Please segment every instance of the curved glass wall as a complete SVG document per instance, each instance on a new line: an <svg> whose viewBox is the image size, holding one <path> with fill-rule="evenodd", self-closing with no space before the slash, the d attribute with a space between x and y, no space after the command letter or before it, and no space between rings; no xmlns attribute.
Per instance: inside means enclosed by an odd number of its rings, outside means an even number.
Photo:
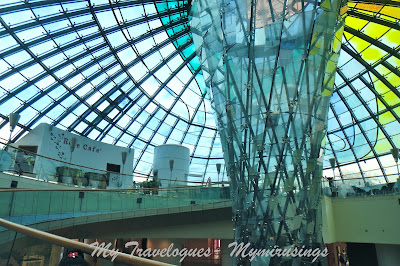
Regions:
<svg viewBox="0 0 400 266"><path fill-rule="evenodd" d="M395 162L390 152L391 148L400 147L400 127L399 123L400 107L399 91L400 81L399 61L400 29L399 23L400 15L400 1L389 1L384 4L374 1L349 1L343 40L335 83L336 89L331 100L328 124L328 135L326 147L325 166L330 168L329 158L335 158L338 166L335 170L335 176L347 179L354 179L350 184L373 184L391 182L395 182L398 176ZM333 176L333 172L331 168L323 172L327 176Z"/></svg>
<svg viewBox="0 0 400 266"><path fill-rule="evenodd" d="M202 81L197 74L200 70L189 33L187 12L190 8L187 1L97 1L90 1L35 1L2 1L0 8L0 125L3 138L8 139L8 113L19 112L22 118L12 136L13 142L39 124L45 122L66 130L103 142L135 148L134 172L147 175L151 173L154 147L165 143L181 143L191 150L191 179L199 180L217 175L216 163L223 163L221 145L218 137L210 103L207 99Z"/></svg>
<svg viewBox="0 0 400 266"><path fill-rule="evenodd" d="M58 0L54 1L32 0L25 1L7 0L0 2L0 136L7 141L9 136L8 114L12 112L20 112L21 118L11 138L14 142L37 125L44 122L96 140L136 149L134 172L150 176L154 147L164 143L181 143L191 149L191 180L200 180L210 177L217 181L216 163L224 164L221 144L210 103L205 89L188 24L190 1L106 0ZM371 1L349 1L343 41L333 95L330 105L324 176L334 176L328 158L336 158L335 178L360 178L353 182L364 182L363 178L374 176L372 181L379 183L393 182L397 177L397 170L389 149L400 145L400 91L399 47L400 43L400 1L387 1L383 3Z"/></svg>

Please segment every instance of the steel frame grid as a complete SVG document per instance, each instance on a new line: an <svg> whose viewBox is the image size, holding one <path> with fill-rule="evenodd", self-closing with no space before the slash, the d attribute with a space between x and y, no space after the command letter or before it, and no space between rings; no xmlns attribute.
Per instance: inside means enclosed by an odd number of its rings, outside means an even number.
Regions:
<svg viewBox="0 0 400 266"><path fill-rule="evenodd" d="M99 112L92 106L86 105L82 97L77 97L78 101L72 106L66 106L66 112L56 120L56 123L62 123L63 118L83 103L88 109L85 112L85 119L78 118L77 122L68 126L68 131L80 132L75 131L75 127L82 121L87 125L86 136L94 129L101 132L103 129L98 127L98 122L104 118L110 123L101 139L105 137L114 126L121 131L114 141L116 143L120 140L123 134L139 139L148 145L152 146L151 139L147 141L143 139L137 134L130 134L128 126L124 127L119 127L118 122L122 116L118 116L113 119L107 118L107 113ZM65 11L45 17L41 17L24 24L11 25L10 30L16 33L39 25L50 24L68 18L77 17L88 14L89 6L78 10ZM83 0L58 0L56 1L29 1L8 5L0 5L0 14L8 14L23 10L33 10L34 8L50 6L58 6L63 3L75 3L86 2ZM41 37L23 42L28 49L47 40L54 39L60 36L64 36L75 31L76 33L80 30L94 26L95 22L92 20L75 25L71 23L71 28L49 33ZM379 98L389 112L399 121L399 117L393 109L400 106L400 104L389 106L386 101L382 101L382 96L374 90L373 85L363 79L362 75L376 67L376 65L364 68L367 69L356 77L346 78L344 84L336 88L339 90L344 87L346 83L359 79ZM396 23L384 19L378 16L372 16L365 13L358 12L354 7L346 12L350 16L359 18L395 29L400 31L400 26ZM119 1L116 4L112 2L107 4L97 5L93 6L95 13L117 8L132 6L139 6L148 3L163 3L168 2L163 0L157 1L130 1ZM40 55L36 58L42 61L46 58L59 53L80 44L82 42L100 38L98 34L97 35L83 36L73 43L69 43L59 47L50 54ZM34 79L22 85L19 89L8 92L8 96L0 98L0 102L4 102L15 97L18 93L22 92L39 79ZM144 17L137 21L138 24L142 23L168 13L171 15L175 12L187 12L188 6L179 11L167 9L161 13L154 14ZM377 46L383 44L378 40L372 39L359 31L346 27L346 31L350 32L356 36L368 41ZM10 75L38 63L33 59L24 62L23 66L10 67L11 71L3 74ZM392 1L349 1L355 3L380 4L398 7L398 2ZM98 46L86 49L82 55L83 57L100 50L105 47L104 42ZM13 138L15 140L31 129L34 123L17 125L24 130ZM21 51L20 45L2 52L2 58ZM398 67L390 65L387 61L382 61L381 64L399 76L399 72ZM24 102L24 110L29 107L33 108L32 104L40 101L40 98L35 98ZM116 62L102 68L97 72L98 76L92 76L92 80L111 68L115 66ZM105 29L105 33L120 31L122 27L127 27L128 25L115 25L113 29ZM44 111L37 109L40 118L46 117L47 113L51 111L55 104ZM126 97L129 100L129 96L120 89L121 84L115 86L113 92L117 91L121 92L120 98ZM86 119L87 115L91 113L95 113L99 116L97 120L92 122ZM112 109L122 110L122 112L127 113L129 109L120 109L118 101L111 103ZM398 58L399 50L384 47L387 52ZM1 121L0 128L6 126L8 119L6 115L0 114ZM68 92L63 98L55 100L57 104L65 100L68 96L73 95L75 90ZM75 59L66 56L67 60L63 62L63 66L67 65L76 61ZM0 36L9 36L9 31L5 28L0 29ZM51 91L47 88L41 91L41 96L47 95ZM82 68L82 71L102 61L97 59L93 64L87 65L87 68ZM84 99L87 99L101 88L96 86L96 90L94 90ZM176 117L175 126L182 118L172 113L169 114ZM103 96L97 106L107 100L108 92L107 96ZM186 121L188 130L191 125L202 126L191 122L187 123ZM165 142L167 142L173 130L174 125L172 125L170 134L166 137ZM390 86L390 90L398 94L398 90ZM384 132L386 131L381 124L376 125ZM188 133L186 130L180 142L182 142ZM51 72L55 72L58 68L49 67ZM364 118L357 119L357 124L365 120ZM385 77L377 75L379 79L385 81ZM171 109L162 109L168 114ZM198 143L202 134L198 134L197 139ZM343 125L343 129L347 128L352 125ZM194 151L191 158L197 158ZM385 134L390 142L390 134ZM350 162L343 162L342 165L348 165ZM135 44L131 42L123 47ZM153 117L158 112L156 111L150 116ZM375 116L384 113L378 111ZM213 141L218 137L214 133ZM378 154L377 160L379 161L379 156L387 154ZM173 25L163 27L164 30ZM360 56L357 60L364 61ZM142 125L141 131L143 130L146 125ZM133 141L128 146L135 145ZM131 100L136 103L139 99ZM207 128L215 130L212 126ZM104 83L102 88L109 83ZM0 80L6 77L1 76ZM80 72L76 72L72 77ZM156 127L160 128L161 124ZM106 55L102 55L101 59ZM146 123L151 120L149 118ZM205 156L204 159L209 160ZM182 32L182 35L187 34ZM209 154L211 154L211 148Z"/></svg>

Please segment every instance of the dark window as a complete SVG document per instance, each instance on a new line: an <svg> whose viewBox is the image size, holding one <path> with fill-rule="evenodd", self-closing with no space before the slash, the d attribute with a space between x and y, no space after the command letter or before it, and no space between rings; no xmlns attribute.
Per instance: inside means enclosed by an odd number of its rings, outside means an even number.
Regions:
<svg viewBox="0 0 400 266"><path fill-rule="evenodd" d="M120 173L120 170L121 166L119 165L107 163L107 171L110 172Z"/></svg>

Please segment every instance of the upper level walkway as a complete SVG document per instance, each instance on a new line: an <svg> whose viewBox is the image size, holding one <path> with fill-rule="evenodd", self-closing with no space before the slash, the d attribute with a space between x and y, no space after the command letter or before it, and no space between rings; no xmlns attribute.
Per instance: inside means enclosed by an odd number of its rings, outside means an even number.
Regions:
<svg viewBox="0 0 400 266"><path fill-rule="evenodd" d="M0 217L21 224L27 225L45 231L51 231L71 238L110 237L151 237L158 238L180 237L233 239L232 213L229 187L186 187L180 188L159 190L157 195L147 194L141 189L133 190L100 190L76 188L43 190L25 189L2 189L0 195L0 203L3 207L0 211ZM400 244L400 233L398 229L400 196L397 190L380 192L376 194L359 193L333 197L324 196L322 203L324 240L328 243L339 242L350 242L396 244ZM0 243L10 241L15 235L3 229L0 233ZM0 181L9 183L14 179L23 178L0 173ZM28 182L38 182L33 179Z"/></svg>
<svg viewBox="0 0 400 266"><path fill-rule="evenodd" d="M192 186L160 189L128 189L124 190L98 189L84 189L80 188L66 189L60 184L58 188L44 189L12 188L0 190L0 217L19 224L27 225L47 231L82 225L101 223L118 220L126 220L134 218L159 215L166 215L224 208L231 208L229 187L198 187ZM25 178L2 173L0 177L2 183L10 183L13 181L28 182ZM6 230L0 227L0 242L9 241L11 236L7 237ZM38 180L30 180L34 185Z"/></svg>
<svg viewBox="0 0 400 266"><path fill-rule="evenodd" d="M162 230L168 227L168 231L186 237L203 237L232 239L233 233L231 204L229 187L214 187L199 183L182 187L145 189L137 188L121 190L86 188L74 181L82 181L83 172L89 173L88 178L95 176L97 169L91 169L47 158L35 162L32 168L31 157L20 154L19 164L8 171L0 172L0 217L23 225L27 225L46 231L65 233L79 232L68 237L95 237L96 235L122 237L128 232L137 237L170 237ZM352 186L337 180L323 182L322 191L331 197L323 197L323 224L324 238L326 242L362 242L380 239L381 243L399 243L395 238L400 239L400 232L392 223L400 221L398 209L400 201L398 183L393 183L386 185L372 185L354 180ZM14 235L0 227L0 243L9 241ZM58 170L54 172L49 171L50 160ZM360 220L366 228L359 232ZM111 226L112 230L104 230L104 225ZM134 221L135 230L129 227ZM104 176L114 174L107 172ZM78 176L62 176L66 174ZM181 230L184 226L188 230Z"/></svg>

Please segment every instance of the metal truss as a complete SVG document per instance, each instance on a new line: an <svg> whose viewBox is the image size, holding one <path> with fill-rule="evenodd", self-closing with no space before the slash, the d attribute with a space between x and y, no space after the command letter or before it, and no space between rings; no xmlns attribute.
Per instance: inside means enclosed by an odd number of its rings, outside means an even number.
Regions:
<svg viewBox="0 0 400 266"><path fill-rule="evenodd" d="M204 160L204 174L216 176L214 161L223 159L221 149L216 157L212 157L214 144L220 137L216 130L216 125L195 121L196 114L200 112L211 113L205 106L210 101L196 80L202 77L200 67L192 62L197 60L193 47L193 42L188 25L191 1L153 0L122 0L99 4L94 1L74 0L25 1L8 4L6 0L0 4L0 38L10 38L17 44L0 50L0 81L17 78L24 81L11 88L0 88L0 129L8 126L8 112L33 113L29 120L18 123L19 130L12 136L14 142L43 120L66 130L102 141L129 147L140 146L134 170L140 172L142 158L146 151L151 152L157 142L157 134L165 123L169 131L163 134L163 143L180 143L185 145L187 136L193 141L192 159ZM339 68L338 74L344 83L335 85L335 92L351 115L353 123L343 124L338 116L341 110L335 110L335 105L331 103L334 119L338 119L338 128L328 130L328 135L342 132L346 137L346 129L357 125L377 161L387 181L387 175L379 157L390 152L379 153L375 151L375 140L368 139L360 124L371 118L391 146L395 147L391 132L387 131L380 121L380 116L388 112L399 122L399 114L394 109L400 107L400 102L388 103L367 76L371 73L388 88L400 100L400 92L379 69L383 67L400 78L400 68L392 63L392 58L400 59L399 46L393 48L381 39L376 39L349 24L345 26L345 32L355 36L385 52L385 56L371 64L365 61L359 51L345 40L341 49L363 67L357 75L350 77ZM347 11L348 16L400 31L400 25L394 20L360 9L356 6ZM352 111L352 107L342 92L343 88L349 88L366 109L370 117L362 117ZM372 110L359 91L356 83L368 88L385 109ZM132 8L141 8L152 4L157 12L148 13L130 20L123 17L121 10ZM191 76L182 83L182 90L175 95L168 87L169 82L179 80L178 75L185 69L191 70ZM356 151L351 148L355 159L351 162L342 160L336 150L331 150L341 167L354 162L360 172L360 177L365 176L358 164L367 158L356 156ZM30 11L34 17L23 22L8 23L6 17L10 14L17 14L23 11ZM136 37L129 36L129 30L136 26L148 25L155 21L160 21L159 25ZM385 6L399 8L399 1L361 0L348 2ZM151 40L166 32L169 36L140 53L136 47L142 42ZM146 62L172 44L175 49L151 67L146 67ZM98 14L110 11L116 21L111 26L103 27ZM140 64L145 66L146 74L136 80L128 70ZM123 33L125 41L114 47L107 37L115 33ZM195 92L198 96L195 103L184 99L186 91L193 90L192 83L201 89ZM149 80L154 78L158 86L150 95L143 86ZM157 97L165 91L173 98L167 108ZM119 54L126 50L133 51L136 58L122 62ZM205 131L211 145L206 152L199 153ZM162 81L157 78L157 71L171 68L168 79ZM182 108L191 109L192 114L172 112L179 102L183 103ZM41 72L35 76L28 78L23 74L31 68L42 68ZM28 54L28 59L14 65L12 58L18 57L22 52ZM45 16L36 15L38 9L54 8L54 12ZM54 44L42 51L34 52L35 48L50 41ZM51 76L53 83L40 88L36 85ZM72 87L67 84L79 75L83 79ZM58 23L65 23L65 27L55 30L46 30ZM175 57L182 57L181 63L172 67L170 63ZM48 61L59 57L64 59L55 65L48 65ZM72 34L76 37L61 44L57 41ZM240 147L244 153L249 151L250 143L246 142ZM267 168L271 160L264 156L261 161L266 163L260 167ZM70 72L60 77L57 72L70 67ZM155 103L156 107L151 114L145 109ZM259 103L269 103L268 95L264 95ZM33 87L37 92L33 96L25 97ZM145 129L152 127L151 135L143 136ZM63 95L52 97L61 86ZM55 116L54 111L61 106L63 111ZM260 85L260 77L256 72L255 82ZM277 14L271 12L271 21L275 21ZM35 36L22 37L27 32L32 32ZM245 134L252 135L250 129L244 128ZM272 133L262 138L276 138ZM84 58L89 59L84 64L78 63ZM276 157L279 162L283 157L282 153ZM75 55L70 52L81 47ZM165 4L166 8L159 8L158 4ZM174 133L178 126L181 134ZM19 103L15 106L9 107L12 102ZM92 32L82 35L83 30ZM99 95L93 103L89 101ZM151 175L151 169L144 174ZM68 103L71 96L74 101ZM139 129L131 130L136 125ZM254 36L248 35L249 40ZM91 89L86 91L88 85Z"/></svg>

